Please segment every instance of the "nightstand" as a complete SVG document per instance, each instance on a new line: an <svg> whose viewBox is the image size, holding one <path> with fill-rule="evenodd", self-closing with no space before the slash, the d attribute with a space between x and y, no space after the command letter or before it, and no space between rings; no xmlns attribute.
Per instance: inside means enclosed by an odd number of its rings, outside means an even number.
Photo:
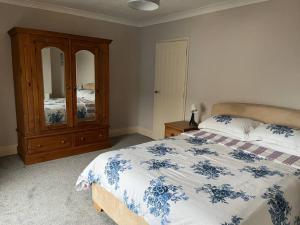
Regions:
<svg viewBox="0 0 300 225"><path fill-rule="evenodd" d="M172 136L176 136L184 132L195 130L198 130L198 128L194 126L190 126L188 121L177 121L175 122L165 123L165 138L172 137Z"/></svg>

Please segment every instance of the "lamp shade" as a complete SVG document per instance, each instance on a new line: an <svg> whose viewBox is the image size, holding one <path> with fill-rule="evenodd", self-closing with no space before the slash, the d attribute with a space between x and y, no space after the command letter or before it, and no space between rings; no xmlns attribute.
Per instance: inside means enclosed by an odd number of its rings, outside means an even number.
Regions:
<svg viewBox="0 0 300 225"><path fill-rule="evenodd" d="M139 10L147 11L151 11L155 10L159 8L160 0L128 0L128 4L131 8Z"/></svg>
<svg viewBox="0 0 300 225"><path fill-rule="evenodd" d="M190 111L191 110L193 112L197 111L197 109L194 103L193 105L192 103Z"/></svg>

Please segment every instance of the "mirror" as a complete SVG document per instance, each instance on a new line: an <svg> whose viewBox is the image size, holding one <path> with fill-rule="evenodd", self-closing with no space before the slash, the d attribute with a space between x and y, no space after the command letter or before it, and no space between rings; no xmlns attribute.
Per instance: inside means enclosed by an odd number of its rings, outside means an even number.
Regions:
<svg viewBox="0 0 300 225"><path fill-rule="evenodd" d="M42 58L42 66L44 89L44 109L45 121L47 125L64 124L66 123L67 116L66 103L65 80L65 59L64 52L59 49L55 47L46 47L41 50Z"/></svg>
<svg viewBox="0 0 300 225"><path fill-rule="evenodd" d="M96 112L95 105L95 58L94 54L86 50L82 50L77 52L75 56L76 58L76 74L77 96L77 117L79 121L86 121L95 120L95 110Z"/></svg>

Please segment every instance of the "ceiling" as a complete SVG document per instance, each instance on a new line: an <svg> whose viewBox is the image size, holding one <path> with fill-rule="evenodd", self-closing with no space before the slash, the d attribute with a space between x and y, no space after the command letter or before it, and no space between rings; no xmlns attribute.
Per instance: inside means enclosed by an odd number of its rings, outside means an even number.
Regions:
<svg viewBox="0 0 300 225"><path fill-rule="evenodd" d="M48 10L61 12L99 19L136 26L145 26L180 19L202 14L222 10L265 1L268 0L161 0L161 5L159 10L151 12L145 12L132 9L127 6L127 0L0 0L0 2L3 2L35 8L39 8Z"/></svg>

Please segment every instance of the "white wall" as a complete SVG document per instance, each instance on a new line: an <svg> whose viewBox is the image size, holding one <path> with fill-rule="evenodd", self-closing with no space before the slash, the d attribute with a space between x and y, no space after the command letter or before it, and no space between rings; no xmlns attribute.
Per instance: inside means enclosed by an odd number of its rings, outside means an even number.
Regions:
<svg viewBox="0 0 300 225"><path fill-rule="evenodd" d="M44 89L44 93L49 94L49 97L52 92L52 88L51 65L51 61L50 48L45 48L43 49L42 50L42 69L43 73Z"/></svg>
<svg viewBox="0 0 300 225"><path fill-rule="evenodd" d="M82 87L82 85L90 83L95 83L95 58L94 54L88 51L84 50L83 51L77 52L76 55L76 79L77 87Z"/></svg>
<svg viewBox="0 0 300 225"><path fill-rule="evenodd" d="M198 104L203 103L209 111L212 104L220 102L243 102L258 103L282 106L300 109L300 0L272 0L266 2L199 16L183 20L147 27L141 29L140 50L141 64L139 72L140 76L139 126L152 131L153 109L154 72L155 43L159 41L184 37L188 37L190 42L188 76L187 111L192 103Z"/></svg>
<svg viewBox="0 0 300 225"><path fill-rule="evenodd" d="M14 94L12 70L10 41L7 31L15 26L21 26L112 39L110 59L110 119L112 128L121 128L137 126L147 130L152 130L153 110L154 66L155 43L160 40L188 37L190 41L188 92L187 93L187 108L192 103L204 103L209 111L210 106L215 103L225 101L234 101L259 103L290 107L300 109L300 0L272 0L270 1L213 13L173 22L142 28L138 28L58 13L9 5L0 2L0 103L3 108L0 112L0 146L17 144Z"/></svg>
<svg viewBox="0 0 300 225"><path fill-rule="evenodd" d="M65 91L65 67L61 60L61 54L63 54L63 53L60 49L51 47L50 49L51 57L51 68L52 88L52 93L51 98L65 98L66 94Z"/></svg>

